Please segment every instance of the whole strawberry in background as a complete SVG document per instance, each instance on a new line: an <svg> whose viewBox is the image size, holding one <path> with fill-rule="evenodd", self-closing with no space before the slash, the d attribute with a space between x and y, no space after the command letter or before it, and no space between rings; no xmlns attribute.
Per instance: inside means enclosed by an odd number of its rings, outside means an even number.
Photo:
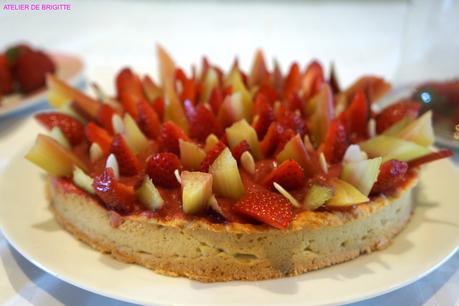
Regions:
<svg viewBox="0 0 459 306"><path fill-rule="evenodd" d="M53 73L57 70L55 64L51 58L41 50L33 49L29 46L24 44L21 44L8 48L4 55L7 60L12 81L11 85L13 90L16 91L27 94L42 88L46 85L46 75L49 73ZM0 83L2 80L1 71L0 73Z"/></svg>
<svg viewBox="0 0 459 306"><path fill-rule="evenodd" d="M13 81L11 73L6 56L4 55L0 55L0 98L4 95L11 93L13 90Z"/></svg>

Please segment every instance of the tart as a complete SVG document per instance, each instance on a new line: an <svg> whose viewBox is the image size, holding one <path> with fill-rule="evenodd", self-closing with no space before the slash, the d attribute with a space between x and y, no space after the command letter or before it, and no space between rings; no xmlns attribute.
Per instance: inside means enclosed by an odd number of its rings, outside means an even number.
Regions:
<svg viewBox="0 0 459 306"><path fill-rule="evenodd" d="M48 76L49 99L56 111L38 114L36 118L50 133L40 134L25 158L47 171L47 187L51 208L57 221L74 236L102 252L126 262L139 264L165 275L182 276L201 281L259 280L291 276L337 264L385 247L408 221L413 209L413 192L421 165L451 155L449 150L432 151L433 138L430 112L420 114L420 104L402 100L376 113L371 104L391 88L382 78L365 76L346 89L341 89L332 70L330 77L326 79L322 66L315 60L302 71L297 63L293 63L285 75L276 63L271 71L267 68L262 52L257 52L250 73L243 73L236 60L227 74L204 58L200 72L185 73L162 48L158 47L160 78L158 83L148 76L142 78L129 68L122 69L116 77L116 95L111 97L95 86L96 98L72 88L52 75Z"/></svg>

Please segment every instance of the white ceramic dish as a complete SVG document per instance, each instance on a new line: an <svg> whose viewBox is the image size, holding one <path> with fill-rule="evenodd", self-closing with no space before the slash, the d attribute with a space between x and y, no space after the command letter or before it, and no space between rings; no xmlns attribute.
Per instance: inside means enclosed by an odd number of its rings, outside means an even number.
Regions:
<svg viewBox="0 0 459 306"><path fill-rule="evenodd" d="M459 243L459 207L458 203L459 195L459 173L449 161L440 161L425 167L417 194L417 207L410 223L389 248L342 264L296 277L258 282L235 282L206 284L182 278L175 278L158 275L143 267L121 263L88 247L60 228L48 208L41 171L18 155L11 161L0 179L0 224L5 237L24 256L39 267L64 281L93 292L121 300L143 304L191 305L297 305L331 305L348 303L376 296L404 286L428 274L455 253Z"/></svg>
<svg viewBox="0 0 459 306"><path fill-rule="evenodd" d="M21 113L22 112L47 103L47 94L46 87L30 95L21 95L15 94L5 97L0 106L0 118ZM52 53L51 56L56 64L58 77L64 80L74 87L82 88L84 85L83 71L84 67L83 63L78 57L64 54Z"/></svg>

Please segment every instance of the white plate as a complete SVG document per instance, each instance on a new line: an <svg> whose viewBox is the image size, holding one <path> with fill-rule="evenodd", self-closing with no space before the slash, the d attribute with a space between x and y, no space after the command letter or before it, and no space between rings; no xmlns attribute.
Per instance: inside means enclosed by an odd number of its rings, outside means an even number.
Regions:
<svg viewBox="0 0 459 306"><path fill-rule="evenodd" d="M107 255L100 254L77 240L58 226L49 210L45 196L41 171L18 155L7 167L0 181L0 223L5 237L24 256L39 267L65 281L93 292L121 300L143 304L194 305L234 305L238 304L263 305L299 304L306 305L327 305L348 303L380 295L411 283L431 272L450 257L459 246L459 187L459 173L449 161L440 161L426 167L417 194L418 201L416 210L410 223L389 248L359 258L349 262L296 277L275 280L252 282L233 282L210 284L201 283L182 278L175 278L158 275L142 267L118 262Z"/></svg>
<svg viewBox="0 0 459 306"><path fill-rule="evenodd" d="M3 101L0 105L0 118L20 113L46 103L47 101L47 94L46 87L30 95L10 95L4 98L7 102ZM78 57L62 54L52 53L51 56L56 64L58 77L66 81L74 87L78 87L80 88L84 86L83 71L83 63Z"/></svg>

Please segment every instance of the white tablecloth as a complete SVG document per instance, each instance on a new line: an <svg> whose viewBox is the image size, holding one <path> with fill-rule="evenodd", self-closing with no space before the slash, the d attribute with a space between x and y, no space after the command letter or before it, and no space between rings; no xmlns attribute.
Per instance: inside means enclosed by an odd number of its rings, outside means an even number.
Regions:
<svg viewBox="0 0 459 306"><path fill-rule="evenodd" d="M249 67L255 48L263 47L268 58L276 56L284 66L292 60L297 60L304 64L316 56L327 66L332 59L337 66L339 76L344 86L363 73L376 73L391 79L396 75L405 19L408 9L407 3L391 1L387 3L373 2L327 3L311 2L264 3L258 2L216 2L208 1L200 3L131 1L106 2L66 1L72 5L71 11L5 11L0 8L0 50L20 40L27 41L50 50L73 53L81 56L85 61L88 80L95 80L110 91L113 87L112 76L122 66L128 65L139 71L154 73L156 66L154 55L154 46L157 41L168 49L180 64L187 66L198 61L204 52L211 60L225 67L229 66L235 53L239 55L243 67ZM0 303L6 305L122 305L127 304L90 293L61 281L36 267L11 248L0 233ZM355 305L459 305L459 253L435 271L411 285L393 292ZM13 156L33 139L27 132L30 120L14 118L0 120L0 174Z"/></svg>

